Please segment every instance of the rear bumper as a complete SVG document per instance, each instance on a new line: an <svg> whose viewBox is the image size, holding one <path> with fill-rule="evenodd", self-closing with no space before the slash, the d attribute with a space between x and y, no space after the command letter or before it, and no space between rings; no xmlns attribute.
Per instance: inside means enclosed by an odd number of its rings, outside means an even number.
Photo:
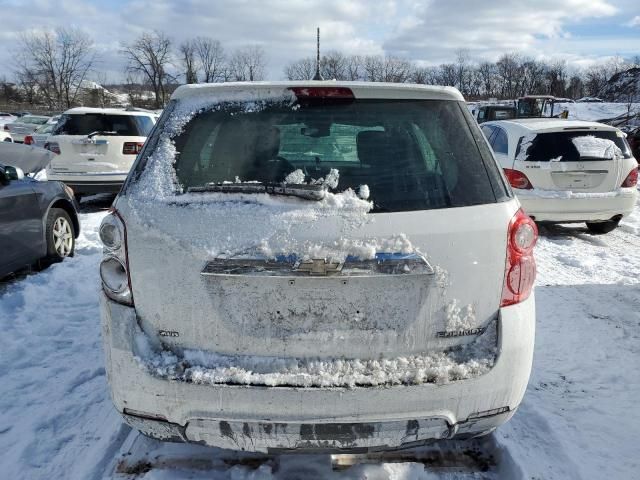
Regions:
<svg viewBox="0 0 640 480"><path fill-rule="evenodd" d="M635 188L620 189L608 196L596 196L584 198L547 198L524 194L518 195L518 199L527 214L534 217L536 221L566 222L603 221L619 215L625 216L631 213L634 209L638 193Z"/></svg>
<svg viewBox="0 0 640 480"><path fill-rule="evenodd" d="M265 451L282 449L339 451L365 449L391 449L457 435L482 433L497 427L511 417L522 399L528 382L532 363L535 322L535 302L533 296L521 304L501 309L499 321L499 354L493 369L479 377L442 385L430 384L386 387L332 388L304 388L219 385L204 385L161 379L150 374L138 364L134 356L134 334L137 322L135 310L112 302L102 295L101 310L107 374L115 407L130 425L155 438L202 443L213 446L238 450Z"/></svg>
<svg viewBox="0 0 640 480"><path fill-rule="evenodd" d="M118 193L126 180L127 174L89 175L91 174L68 174L56 173L47 169L47 176L48 180L52 180L61 181L73 189L76 194L81 195L88 195L102 193Z"/></svg>

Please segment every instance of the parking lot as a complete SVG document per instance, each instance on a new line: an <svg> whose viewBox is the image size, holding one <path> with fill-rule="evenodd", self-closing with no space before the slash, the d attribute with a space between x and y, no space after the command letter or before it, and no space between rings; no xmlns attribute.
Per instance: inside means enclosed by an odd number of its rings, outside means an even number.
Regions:
<svg viewBox="0 0 640 480"><path fill-rule="evenodd" d="M446 442L417 450L366 456L266 456L231 453L204 447L162 443L145 438L122 423L108 396L101 345L98 305L99 280L98 265L102 250L96 230L109 205L109 198L84 199L81 210L82 229L75 256L36 274L21 274L0 284L0 323L3 333L3 353L0 357L0 378L3 385L0 406L0 459L6 478L234 478L541 478L632 478L639 465L635 437L640 428L639 408L640 380L636 362L640 351L640 279L640 210L624 220L620 228L607 235L592 236L583 225L542 226L537 251L538 275L536 291L537 325L534 367L525 399L515 417L491 436L471 441Z"/></svg>

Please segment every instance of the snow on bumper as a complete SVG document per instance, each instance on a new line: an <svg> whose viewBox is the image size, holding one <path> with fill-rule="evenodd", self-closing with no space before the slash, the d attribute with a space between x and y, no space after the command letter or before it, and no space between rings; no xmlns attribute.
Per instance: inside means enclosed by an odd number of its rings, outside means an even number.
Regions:
<svg viewBox="0 0 640 480"><path fill-rule="evenodd" d="M537 221L564 222L599 221L608 220L617 215L626 216L633 211L638 193L635 188L621 188L615 191L601 194L585 194L562 191L557 192L540 190L526 191L516 191L517 197L526 213L531 216Z"/></svg>
<svg viewBox="0 0 640 480"><path fill-rule="evenodd" d="M144 433L160 439L196 442L228 449L259 451L278 449L322 449L327 450L393 448L468 433L480 433L499 426L511 417L524 395L532 364L535 313L534 296L523 303L502 309L498 322L499 352L495 365L488 373L474 378L443 384L402 385L389 387L309 388L220 385L204 385L159 378L148 373L136 360L133 353L137 320L134 309L117 304L102 296L101 302L106 368L114 404L127 422Z"/></svg>

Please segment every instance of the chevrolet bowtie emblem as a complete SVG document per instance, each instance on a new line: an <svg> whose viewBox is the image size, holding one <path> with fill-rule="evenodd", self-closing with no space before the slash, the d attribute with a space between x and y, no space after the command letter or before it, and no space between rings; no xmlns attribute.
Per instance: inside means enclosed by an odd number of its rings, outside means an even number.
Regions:
<svg viewBox="0 0 640 480"><path fill-rule="evenodd" d="M329 262L325 259L313 259L300 262L300 263L295 270L302 272L306 272L313 276L325 276L336 273L340 271L340 262Z"/></svg>

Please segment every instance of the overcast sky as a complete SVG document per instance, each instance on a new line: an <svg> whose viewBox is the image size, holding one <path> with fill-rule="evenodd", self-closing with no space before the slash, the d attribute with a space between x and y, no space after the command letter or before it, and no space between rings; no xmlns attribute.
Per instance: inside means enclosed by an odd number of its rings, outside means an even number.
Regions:
<svg viewBox="0 0 640 480"><path fill-rule="evenodd" d="M515 51L538 58L566 59L571 65L586 66L597 60L614 55L629 57L640 54L640 0L555 0L482 2L473 0L237 0L233 1L213 0L0 0L0 76L13 77L12 51L22 32L65 26L79 27L92 36L100 59L99 70L111 82L122 81L124 64L118 52L121 43L130 41L143 32L156 29L164 31L177 43L200 34L220 40L228 51L244 45L258 44L267 52L269 78L283 79L283 67L292 60L315 54L315 26L321 27L323 51L337 49L349 54L388 54L411 59L427 65L452 61L458 48L468 49L473 59L495 60L501 53Z"/></svg>

